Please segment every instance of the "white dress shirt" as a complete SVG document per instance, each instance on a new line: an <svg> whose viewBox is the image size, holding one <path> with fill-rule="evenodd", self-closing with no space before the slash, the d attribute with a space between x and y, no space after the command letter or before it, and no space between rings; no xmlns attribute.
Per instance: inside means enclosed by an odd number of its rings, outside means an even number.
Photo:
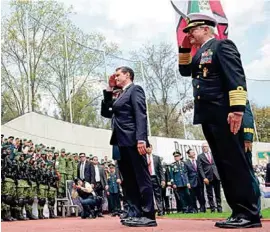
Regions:
<svg viewBox="0 0 270 232"><path fill-rule="evenodd" d="M95 178L96 182L100 182L100 174L98 165L94 165L95 171Z"/></svg>
<svg viewBox="0 0 270 232"><path fill-rule="evenodd" d="M151 166L151 173L152 175L156 175L155 172L154 163L153 159L153 155L151 154L152 155L147 154L147 162L150 158Z"/></svg>
<svg viewBox="0 0 270 232"><path fill-rule="evenodd" d="M84 177L85 165L86 161L85 161L81 163L80 168L80 178L83 179L84 179Z"/></svg>

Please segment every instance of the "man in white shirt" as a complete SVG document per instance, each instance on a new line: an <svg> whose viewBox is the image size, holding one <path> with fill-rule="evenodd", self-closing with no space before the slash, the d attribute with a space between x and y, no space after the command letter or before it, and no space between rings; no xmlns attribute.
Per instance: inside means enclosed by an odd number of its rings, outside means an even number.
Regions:
<svg viewBox="0 0 270 232"><path fill-rule="evenodd" d="M108 186L106 174L104 168L100 165L99 164L98 158L97 156L93 156L93 160L92 162L94 167L95 173L95 188L94 188L97 195L103 198L104 196L104 190L108 190ZM98 210L98 217L103 217L102 212L102 205Z"/></svg>
<svg viewBox="0 0 270 232"><path fill-rule="evenodd" d="M158 216L160 216L164 215L163 209L162 194L162 188L166 187L165 186L165 174L164 174L161 162L161 158L160 157L155 155L151 152L153 152L153 149L151 143L147 148L147 155L146 153L147 159L148 168L151 178L151 179L153 186L154 195L158 211Z"/></svg>

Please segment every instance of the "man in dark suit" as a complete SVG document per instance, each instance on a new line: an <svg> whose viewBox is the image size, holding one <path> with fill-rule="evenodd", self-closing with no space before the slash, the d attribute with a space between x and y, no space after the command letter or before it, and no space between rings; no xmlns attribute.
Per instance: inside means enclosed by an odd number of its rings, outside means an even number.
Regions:
<svg viewBox="0 0 270 232"><path fill-rule="evenodd" d="M163 162L163 164L162 166L165 179L165 187L162 188L162 196L163 208L163 212L167 212L167 214L170 214L170 197L166 195L167 189L167 188L171 188L171 185L170 180L171 182L170 176L170 172L169 167L171 166Z"/></svg>
<svg viewBox="0 0 270 232"><path fill-rule="evenodd" d="M259 188L255 177L254 170L251 169L248 163L244 148L243 131L241 124L246 104L247 92L245 75L238 50L234 43L230 40L216 40L214 34L217 21L212 17L208 15L200 13L194 13L187 16L187 21L188 25L183 30L186 35L179 50L179 69L182 76L192 76L192 80L194 96L194 124L202 124L203 133L210 146L221 180L226 198L229 205L232 209L232 215L228 220L221 222L217 222L215 226L225 228L236 228L261 227L257 204L259 196L258 191L254 191L254 187ZM199 48L192 59L191 52L191 47Z"/></svg>
<svg viewBox="0 0 270 232"><path fill-rule="evenodd" d="M191 149L187 150L188 158L185 162L188 177L191 188L190 191L191 200L193 209L193 212L197 213L198 211L197 204L197 200L199 201L200 207L200 212L206 212L205 205L204 188L202 182L202 180L199 174L198 169L199 164L197 160L196 161L195 152Z"/></svg>
<svg viewBox="0 0 270 232"><path fill-rule="evenodd" d="M217 207L217 211L221 213L222 212L221 199L220 178L218 173L217 168L213 159L211 152L209 151L209 147L207 143L203 143L202 147L203 151L203 153L199 155L197 159L198 163L198 170L206 187L207 194L208 200L211 210L211 212L215 212L215 206L213 198L213 191L215 192L215 196Z"/></svg>
<svg viewBox="0 0 270 232"><path fill-rule="evenodd" d="M122 93L117 99L113 101L112 87L116 85L110 85L104 93L104 99L102 102L102 114L106 117L112 117L112 135L110 143L112 145L117 145L120 153L120 160L118 160L119 169L123 177L123 185L125 190L126 198L132 210L128 216L133 216L133 218L120 221L125 225L130 226L157 226L154 209L153 190L150 174L147 167L146 152L146 143L148 142L147 123L146 100L144 91L140 86L133 84L134 76L134 71L128 67L120 67L116 69L115 78L116 84L118 88L122 88Z"/></svg>
<svg viewBox="0 0 270 232"><path fill-rule="evenodd" d="M104 190L108 191L108 185L107 178L105 172L104 167L102 167L99 163L98 158L97 156L93 156L93 160L92 161L94 169L95 175L95 185L94 189L95 193L103 199L104 194ZM103 217L102 212L102 204L98 210L98 212L97 216L99 217Z"/></svg>
<svg viewBox="0 0 270 232"><path fill-rule="evenodd" d="M147 146L147 155L148 169L151 176L151 180L152 180L154 194L158 211L158 216L160 216L164 215L163 209L162 196L162 188L166 187L165 186L165 176L161 163L161 159L160 157L153 154L152 153L153 149L151 143L148 148Z"/></svg>
<svg viewBox="0 0 270 232"><path fill-rule="evenodd" d="M77 177L78 177L83 180L84 178L84 180L92 185L93 188L95 184L95 173L94 168L92 164L86 160L86 156L85 153L81 153L79 154L80 158L80 161L78 165L77 173Z"/></svg>

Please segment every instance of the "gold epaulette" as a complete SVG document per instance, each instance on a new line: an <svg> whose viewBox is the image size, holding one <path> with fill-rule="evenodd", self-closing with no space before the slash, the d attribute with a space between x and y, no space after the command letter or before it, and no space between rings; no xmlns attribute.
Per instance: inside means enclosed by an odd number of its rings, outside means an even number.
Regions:
<svg viewBox="0 0 270 232"><path fill-rule="evenodd" d="M186 65L191 63L192 59L191 53L179 53L179 64L182 65Z"/></svg>
<svg viewBox="0 0 270 232"><path fill-rule="evenodd" d="M244 133L250 133L254 134L254 129L252 128L244 128Z"/></svg>
<svg viewBox="0 0 270 232"><path fill-rule="evenodd" d="M238 86L236 90L233 90L229 91L229 94L230 106L245 106L246 104L247 97L247 93L242 86Z"/></svg>

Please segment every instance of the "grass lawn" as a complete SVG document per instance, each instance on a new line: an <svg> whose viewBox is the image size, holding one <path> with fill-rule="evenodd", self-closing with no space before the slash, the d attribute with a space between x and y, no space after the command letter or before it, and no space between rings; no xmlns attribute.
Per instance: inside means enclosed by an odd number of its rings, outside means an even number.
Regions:
<svg viewBox="0 0 270 232"><path fill-rule="evenodd" d="M211 213L208 209L206 213L188 214L175 213L171 214L167 214L163 217L172 218L203 218L207 219L224 218L224 219L229 217L232 214L229 212L217 213ZM270 208L262 210L262 214L264 219L270 218Z"/></svg>

